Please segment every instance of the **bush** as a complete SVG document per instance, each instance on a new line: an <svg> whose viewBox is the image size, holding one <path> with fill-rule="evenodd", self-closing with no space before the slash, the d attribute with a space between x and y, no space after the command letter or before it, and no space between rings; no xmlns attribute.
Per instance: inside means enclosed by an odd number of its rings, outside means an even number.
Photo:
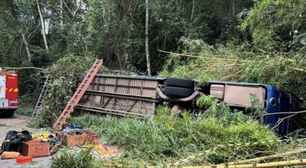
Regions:
<svg viewBox="0 0 306 168"><path fill-rule="evenodd" d="M91 155L90 151L91 153L92 148L84 148L80 147L78 148L67 148L63 150L57 152L57 155L54 156L51 166L51 168L96 168L101 167L95 162L95 158Z"/></svg>
<svg viewBox="0 0 306 168"><path fill-rule="evenodd" d="M126 147L125 151L122 155L121 159L130 159L155 164L174 162L180 159L190 156L221 145L248 143L262 141L274 141L279 140L277 136L265 126L261 125L255 120L241 113L231 113L227 110L223 109L222 113L214 113L213 110L208 108L209 113L200 114L196 116L191 116L188 112L184 112L180 117L170 115L170 110L166 107L158 107L157 114L154 118L148 117L141 120L133 118L118 118L110 116L100 117L89 115L84 115L80 117L72 117L68 122L78 124L94 131L103 137L107 137L108 143ZM263 144L256 146L242 146L215 150L212 154L198 158L197 161L207 163L220 163L234 160L239 157L244 157L251 154L255 155L265 151L278 151L277 144ZM219 112L220 108L215 111Z"/></svg>
<svg viewBox="0 0 306 168"><path fill-rule="evenodd" d="M50 67L46 70L46 73L50 74L50 78L51 78L48 82L47 88L44 94L44 99L43 106L38 114L36 119L32 125L35 127L50 127L56 120L69 101L77 87L77 83L78 77L86 73L91 65L95 60L92 58L84 58L70 55L61 59L55 64Z"/></svg>
<svg viewBox="0 0 306 168"><path fill-rule="evenodd" d="M33 111L33 107L32 103L33 99L33 95L29 94L25 95L19 96L18 103L18 109L14 112L17 114L27 116L29 117L32 116Z"/></svg>

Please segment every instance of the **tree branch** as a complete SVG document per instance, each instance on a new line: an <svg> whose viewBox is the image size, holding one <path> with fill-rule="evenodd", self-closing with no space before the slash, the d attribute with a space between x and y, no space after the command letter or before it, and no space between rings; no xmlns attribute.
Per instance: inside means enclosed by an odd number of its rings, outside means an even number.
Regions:
<svg viewBox="0 0 306 168"><path fill-rule="evenodd" d="M4 71L11 70L25 69L29 69L40 70L45 70L43 68L35 67L2 67Z"/></svg>
<svg viewBox="0 0 306 168"><path fill-rule="evenodd" d="M24 33L21 31L21 34L23 42L25 46L26 51L28 59L28 62L31 62L31 58L32 60L31 55L28 42L26 38Z"/></svg>

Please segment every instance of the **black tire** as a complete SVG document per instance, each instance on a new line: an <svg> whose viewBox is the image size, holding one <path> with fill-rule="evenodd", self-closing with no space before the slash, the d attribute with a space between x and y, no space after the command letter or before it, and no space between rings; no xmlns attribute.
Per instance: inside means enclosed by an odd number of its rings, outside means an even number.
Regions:
<svg viewBox="0 0 306 168"><path fill-rule="evenodd" d="M194 90L193 89L185 88L178 87L166 86L165 89L164 94L169 97L176 98L182 98L187 97L193 94L194 92Z"/></svg>
<svg viewBox="0 0 306 168"><path fill-rule="evenodd" d="M4 110L1 112L1 116L5 118L10 118L14 116L15 110Z"/></svg>
<svg viewBox="0 0 306 168"><path fill-rule="evenodd" d="M166 86L171 86L175 87L188 88L193 89L195 85L195 81L186 79L178 78L166 78Z"/></svg>

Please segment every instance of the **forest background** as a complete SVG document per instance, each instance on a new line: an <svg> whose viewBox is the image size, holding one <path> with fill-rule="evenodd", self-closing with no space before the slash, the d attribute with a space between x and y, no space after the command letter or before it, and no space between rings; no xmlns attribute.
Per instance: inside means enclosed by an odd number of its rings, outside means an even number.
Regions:
<svg viewBox="0 0 306 168"><path fill-rule="evenodd" d="M306 48L306 0L149 0L1 0L0 5L0 67L6 69L17 69L19 77L19 113L32 114L35 90L38 77L42 69L52 75L52 82L48 83L47 92L44 98L44 105L33 125L40 128L51 126L67 104L75 88L78 75L86 72L96 58L103 59L104 64L101 70L119 70L128 74L150 75L164 77L178 77L203 81L216 80L271 84L290 94L294 93L300 102L301 109L305 109L306 91L305 83L306 79L305 60ZM211 108L202 116L195 120L184 112L183 118L168 116L169 109L159 107L159 114L153 119L139 120L132 118L122 118L119 123L117 118L106 117L100 118L88 115L78 118L71 117L72 122L94 130L102 137L108 137L114 144L125 146L126 152L122 156L128 160L122 161L129 166L129 161L142 161L154 164L172 163L196 153L200 153L218 145L226 145L230 143L247 143L263 141L277 142L278 137L266 127L259 124L257 120L250 119L240 112L233 113L224 105L217 105L217 101L210 100ZM198 159L196 163L224 163L238 159L256 157L273 152L282 153L292 150L299 146L292 144L281 145L274 143L258 146L248 146L219 150L211 156ZM305 115L295 117L305 127ZM54 167L59 167L63 162L59 161ZM73 157L66 156L72 158L70 163L77 163Z"/></svg>
<svg viewBox="0 0 306 168"><path fill-rule="evenodd" d="M9 0L2 0L0 4L0 67L31 67L46 68L57 63L61 59L73 57L82 58L100 58L104 60L104 68L132 72L136 74L183 77L191 79L239 81L272 84L287 92L296 94L302 102L306 97L304 61L306 40L306 5L305 0L173 0L166 1L156 0L147 1L131 0ZM20 86L19 95L32 99L36 84L38 71L34 69L19 69Z"/></svg>

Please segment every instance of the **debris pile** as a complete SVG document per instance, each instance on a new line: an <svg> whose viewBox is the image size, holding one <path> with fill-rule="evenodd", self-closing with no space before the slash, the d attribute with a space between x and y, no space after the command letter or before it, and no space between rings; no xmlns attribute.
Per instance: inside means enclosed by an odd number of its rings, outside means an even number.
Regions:
<svg viewBox="0 0 306 168"><path fill-rule="evenodd" d="M102 143L100 143L95 132L83 130L82 126L73 124L72 124L54 135L50 133L45 132L33 134L26 130L20 132L14 131L8 131L6 137L1 146L0 154L2 159L16 159L16 163L23 163L32 162L33 158L54 155L53 160L61 156L61 152L68 149L70 153L76 155L83 149L91 149L90 153L93 157L97 159L101 159L107 157L115 157L119 155L119 151L115 151L110 149ZM70 147L68 148L63 148L61 147Z"/></svg>

